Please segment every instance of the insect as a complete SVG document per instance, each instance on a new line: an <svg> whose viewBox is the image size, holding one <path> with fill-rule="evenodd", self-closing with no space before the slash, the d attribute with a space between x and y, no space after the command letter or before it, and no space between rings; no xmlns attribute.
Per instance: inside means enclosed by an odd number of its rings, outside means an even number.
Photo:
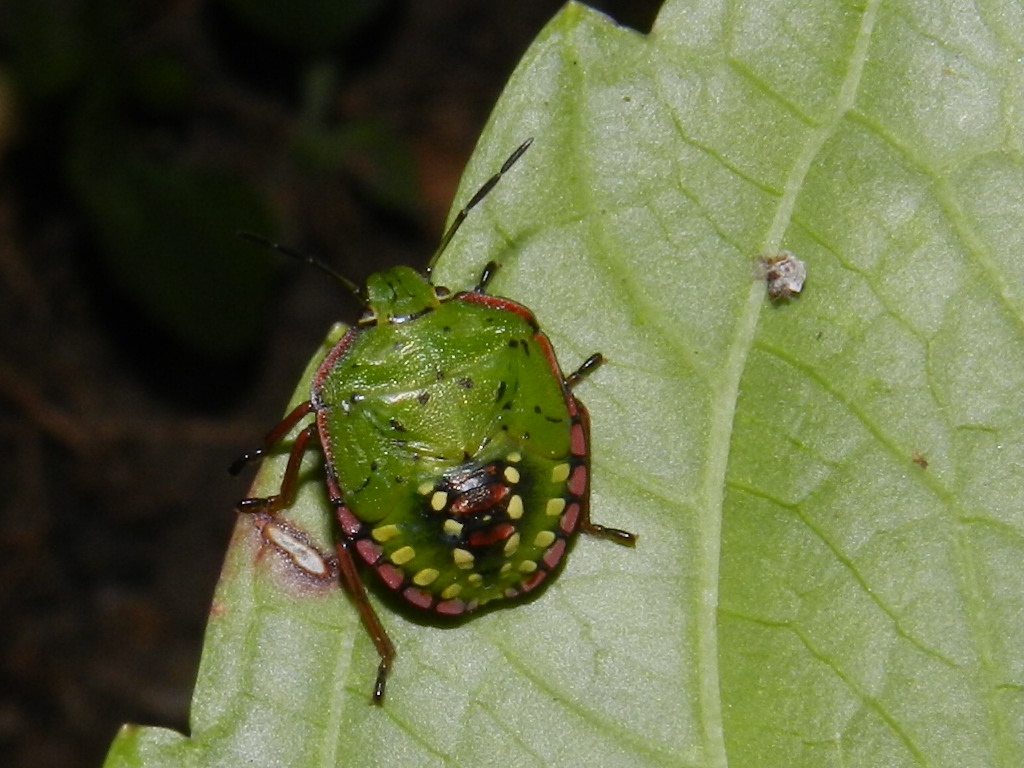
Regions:
<svg viewBox="0 0 1024 768"><path fill-rule="evenodd" d="M327 492L341 531L336 546L340 576L380 657L371 702L381 704L395 649L367 596L357 562L372 569L382 583L420 610L459 616L493 601L512 599L532 591L557 571L575 534L580 531L632 547L637 537L629 532L592 523L589 513L590 446L588 413L572 389L602 362L601 354L591 355L574 373L563 374L550 343L530 310L514 301L485 293L498 264L488 263L474 288L454 293L429 281L430 270L467 216L526 151L532 140L523 143L457 214L424 274L402 265L370 276L365 287L365 313L324 358L311 383L310 398L291 411L266 437L262 447L241 457L230 467L233 474L273 449L303 420L310 419L294 440L278 494L241 500L239 510L275 515L290 506L295 498L299 466L306 449L320 448L325 460Z"/></svg>

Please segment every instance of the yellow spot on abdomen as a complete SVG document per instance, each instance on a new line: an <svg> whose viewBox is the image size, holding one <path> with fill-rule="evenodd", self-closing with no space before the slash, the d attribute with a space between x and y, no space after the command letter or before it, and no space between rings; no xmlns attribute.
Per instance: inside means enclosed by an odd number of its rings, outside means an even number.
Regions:
<svg viewBox="0 0 1024 768"><path fill-rule="evenodd" d="M520 478L520 473L516 468L509 466L504 469L503 475L510 484L515 484L519 482Z"/></svg>
<svg viewBox="0 0 1024 768"><path fill-rule="evenodd" d="M546 509L546 514L549 516L558 516L562 514L566 504L565 500L561 498L552 498L547 502Z"/></svg>
<svg viewBox="0 0 1024 768"><path fill-rule="evenodd" d="M520 495L516 494L509 499L507 510L510 519L516 520L521 518L524 510L522 497Z"/></svg>
<svg viewBox="0 0 1024 768"><path fill-rule="evenodd" d="M522 455L518 451L514 451L506 454L506 460L513 463L519 463L522 459Z"/></svg>
<svg viewBox="0 0 1024 768"><path fill-rule="evenodd" d="M444 599L450 599L458 596L462 590L462 586L456 582L447 587L442 591L441 596Z"/></svg>
<svg viewBox="0 0 1024 768"><path fill-rule="evenodd" d="M519 564L518 570L522 573L526 574L534 572L537 568L537 563L532 560L524 560Z"/></svg>
<svg viewBox="0 0 1024 768"><path fill-rule="evenodd" d="M439 570L432 568L425 568L416 573L413 577L413 582L419 586L427 586L437 579L439 575Z"/></svg>
<svg viewBox="0 0 1024 768"><path fill-rule="evenodd" d="M447 518L443 525L443 529L446 534L454 536L461 536L464 527L462 523L453 518Z"/></svg>
<svg viewBox="0 0 1024 768"><path fill-rule="evenodd" d="M552 468L551 475L551 481L554 483L564 483L569 476L570 467L568 463L562 463Z"/></svg>
<svg viewBox="0 0 1024 768"><path fill-rule="evenodd" d="M410 546L404 546L391 554L390 558L393 563L400 566L412 560L415 556L415 550Z"/></svg>
<svg viewBox="0 0 1024 768"><path fill-rule="evenodd" d="M432 509L436 511L441 511L446 507L448 499L447 493L440 491L436 491L431 498L430 503Z"/></svg>
<svg viewBox="0 0 1024 768"><path fill-rule="evenodd" d="M506 542L504 546L503 551L506 557L513 555L519 547L520 539L520 533L513 533Z"/></svg>
<svg viewBox="0 0 1024 768"><path fill-rule="evenodd" d="M465 569L469 569L473 568L475 561L474 555L468 550L460 548L457 548L452 551L453 560L458 568Z"/></svg>
<svg viewBox="0 0 1024 768"><path fill-rule="evenodd" d="M392 524L381 526L372 530L371 535L377 542L382 543L387 541L399 535L400 531L397 525Z"/></svg>
<svg viewBox="0 0 1024 768"><path fill-rule="evenodd" d="M555 534L551 531L541 531L535 536L534 545L540 548L546 548L554 542L555 538Z"/></svg>

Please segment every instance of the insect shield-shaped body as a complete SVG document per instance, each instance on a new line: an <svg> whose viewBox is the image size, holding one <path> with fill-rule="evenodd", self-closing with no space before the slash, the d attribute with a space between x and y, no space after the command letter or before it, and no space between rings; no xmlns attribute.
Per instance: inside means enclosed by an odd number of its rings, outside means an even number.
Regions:
<svg viewBox="0 0 1024 768"><path fill-rule="evenodd" d="M526 307L473 291L446 296L413 270L401 267L371 277L368 286L370 315L365 324L350 331L324 361L313 384L312 402L327 463L328 484L343 532L364 562L375 568L385 584L418 607L458 615L496 599L514 597L537 586L558 563L584 511L588 487L587 413L566 386L547 339Z"/></svg>
<svg viewBox="0 0 1024 768"><path fill-rule="evenodd" d="M486 295L485 287L496 266L491 263L473 290L451 293L410 268L398 267L370 276L366 288L367 313L330 351L313 378L310 400L295 408L267 438L265 448L243 457L233 469L262 454L308 415L314 418L296 437L279 495L241 501L242 511L281 511L293 502L299 462L310 441L318 442L325 456L328 492L340 525L339 571L382 658L372 699L379 704L395 651L368 599L355 560L372 568L383 583L418 608L447 615L462 615L494 600L515 598L534 589L559 566L575 533L581 530L632 546L634 535L589 521L589 419L572 386L602 361L599 355L592 356L574 374L563 376L549 341L528 308L507 299ZM529 144L522 145L460 213L442 241L446 245L470 208L478 203Z"/></svg>

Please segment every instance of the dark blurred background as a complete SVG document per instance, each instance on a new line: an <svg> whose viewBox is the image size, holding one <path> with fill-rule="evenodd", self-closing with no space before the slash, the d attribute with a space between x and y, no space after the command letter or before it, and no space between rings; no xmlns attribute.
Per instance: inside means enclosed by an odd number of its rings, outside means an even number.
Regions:
<svg viewBox="0 0 1024 768"><path fill-rule="evenodd" d="M247 483L229 478L224 468L277 420L307 358L334 320L356 318L357 304L324 275L235 238L238 228L264 233L321 256L355 281L393 262L422 266L437 241L458 177L503 83L529 43L562 4L555 0L34 0L0 0L0 612L0 762L9 768L99 765L118 726L125 721L184 728L209 602L234 518L232 507ZM658 0L609 0L593 4L626 25L648 31Z"/></svg>

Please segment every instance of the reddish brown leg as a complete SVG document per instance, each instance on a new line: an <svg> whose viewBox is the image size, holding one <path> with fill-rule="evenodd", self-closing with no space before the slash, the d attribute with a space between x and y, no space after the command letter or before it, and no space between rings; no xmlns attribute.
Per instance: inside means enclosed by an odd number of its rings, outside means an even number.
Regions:
<svg viewBox="0 0 1024 768"><path fill-rule="evenodd" d="M590 518L589 504L585 504L577 528L582 532L597 537L604 538L624 546L635 546L637 538L635 534L624 530L605 526L592 522ZM595 353L588 358L578 369L565 378L565 382L568 387L572 388L603 363L605 358L599 353ZM590 430L589 416L585 408L580 403L580 419L587 438L588 446Z"/></svg>
<svg viewBox="0 0 1024 768"><path fill-rule="evenodd" d="M316 425L312 424L298 433L291 448L288 462L278 493L270 497L242 499L237 506L240 511L249 513L263 511L273 514L290 506L294 500L297 487L298 473L304 453L309 441L316 433ZM263 456L286 436L302 418L313 412L312 404L307 401L294 408L265 438L263 447L242 456L232 464L230 471L235 475L248 463Z"/></svg>
<svg viewBox="0 0 1024 768"><path fill-rule="evenodd" d="M290 412L265 437L262 447L242 455L229 466L229 474L238 475L244 467L263 456L284 438L301 419L313 412L313 406L309 400L300 404Z"/></svg>
<svg viewBox="0 0 1024 768"><path fill-rule="evenodd" d="M387 676L395 654L395 649L370 602L351 552L351 542L343 540L336 545L340 578L355 604L361 620L372 640L381 659L372 697L373 704L381 705L384 697ZM277 494L267 497L246 498L239 502L238 509L245 513L259 512L276 513L291 506L294 500L298 483L298 474L302 459L309 442L318 433L315 422L298 433L290 450L288 462ZM265 455L291 431L299 421L313 412L313 405L307 401L296 407L267 435L261 448L244 455L234 462L229 470L235 475L247 464Z"/></svg>
<svg viewBox="0 0 1024 768"><path fill-rule="evenodd" d="M368 598L366 590L352 555L350 541L343 539L336 544L341 579L353 600L365 629L371 637L380 658L379 666L372 697L372 703L379 706L383 702L387 677L393 660L396 654L395 649Z"/></svg>
<svg viewBox="0 0 1024 768"><path fill-rule="evenodd" d="M604 538L624 546L634 547L637 540L636 534L620 529L605 526L591 522L589 515L589 508L584 513L579 523L579 530L586 534L601 538Z"/></svg>
<svg viewBox="0 0 1024 768"><path fill-rule="evenodd" d="M564 383L571 389L597 368L605 362L602 353L594 353L583 362L577 370L567 376Z"/></svg>
<svg viewBox="0 0 1024 768"><path fill-rule="evenodd" d="M239 511L248 513L257 512L266 512L274 514L281 510L290 507L294 500L297 487L298 473L305 450L310 439L316 432L316 425L312 424L298 433L290 451L289 458L278 493L268 497L256 497L243 499L238 504Z"/></svg>

